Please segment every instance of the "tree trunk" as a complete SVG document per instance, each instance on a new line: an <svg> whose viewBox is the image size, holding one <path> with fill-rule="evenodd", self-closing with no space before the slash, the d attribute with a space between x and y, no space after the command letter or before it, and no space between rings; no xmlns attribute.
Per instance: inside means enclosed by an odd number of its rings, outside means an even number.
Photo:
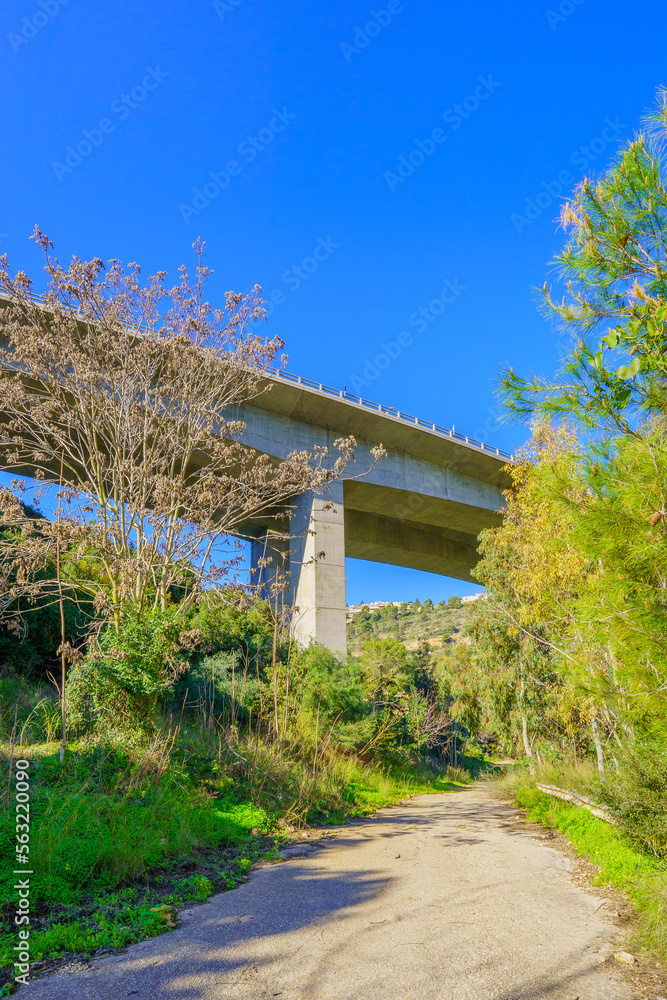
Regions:
<svg viewBox="0 0 667 1000"><path fill-rule="evenodd" d="M532 760L533 753L528 734L528 726L526 714L523 710L525 695L525 680L522 676L521 680L520 699L522 709L521 713L522 735L522 739L525 753L528 758ZM530 767L531 774L534 773L534 767L531 762Z"/></svg>
<svg viewBox="0 0 667 1000"><path fill-rule="evenodd" d="M280 736L279 729L278 704L278 693L277 662L277 629L278 625L276 616L274 622L274 626L272 650L272 677L273 689L274 711L274 731L275 739L278 740Z"/></svg>
<svg viewBox="0 0 667 1000"><path fill-rule="evenodd" d="M522 730L522 739L525 753L527 757L532 758L533 754L532 748L528 736L528 728L526 715L522 712L521 716Z"/></svg>
<svg viewBox="0 0 667 1000"><path fill-rule="evenodd" d="M316 720L315 743L313 765L313 775L315 775L316 771L318 751L319 723L320 710L321 702L321 691L320 693L318 703Z"/></svg>
<svg viewBox="0 0 667 1000"><path fill-rule="evenodd" d="M57 539L56 568L57 576L58 598L60 617L61 641L60 645L61 665L61 742L59 758L62 765L64 761L66 748L66 707L65 694L66 672L66 657L65 644L66 640L64 606L61 569L61 542L60 523ZM58 522L60 522L60 512L62 501L63 460L61 459L59 490Z"/></svg>
<svg viewBox="0 0 667 1000"><path fill-rule="evenodd" d="M598 768L600 778L603 782L605 779L605 767L602 743L600 737L598 724L596 719L594 718L591 724L592 733L596 751Z"/></svg>
<svg viewBox="0 0 667 1000"><path fill-rule="evenodd" d="M525 753L529 760L529 771L531 775L535 774L535 768L532 760L533 756L533 752L528 735L528 729L527 716L523 710L525 695L525 680L522 675L521 681L520 698L522 709L521 713L522 735L522 739Z"/></svg>

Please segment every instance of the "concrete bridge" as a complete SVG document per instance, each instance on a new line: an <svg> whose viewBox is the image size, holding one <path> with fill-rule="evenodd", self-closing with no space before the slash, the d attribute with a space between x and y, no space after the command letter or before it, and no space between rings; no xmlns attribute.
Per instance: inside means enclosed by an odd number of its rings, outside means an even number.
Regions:
<svg viewBox="0 0 667 1000"><path fill-rule="evenodd" d="M453 431L348 393L285 373L272 372L266 381L271 390L224 415L245 422L243 444L281 460L291 452L325 446L333 456L335 438L353 435L357 442L354 462L349 465L342 480L333 484L326 496L304 494L291 505L288 526L280 513L242 526L241 533L251 540L251 560L256 582L268 589L277 566L289 571L290 599L294 606L293 631L297 640L306 645L311 638L338 652L346 651L345 556L399 565L469 581L477 558L477 536L482 529L501 522L502 491L510 486L510 478L503 468L512 456ZM388 453L373 469L372 447L381 443ZM0 310L9 303L0 295ZM270 566L262 566L267 556L272 561Z"/></svg>
<svg viewBox="0 0 667 1000"><path fill-rule="evenodd" d="M242 443L282 460L292 451L327 446L332 454L334 439L353 435L356 440L355 459L340 482L334 483L325 497L306 493L293 504L288 526L279 518L245 526L245 535L252 539L251 558L255 581L268 588L277 565L289 570L290 596L294 604L293 633L304 644L313 639L340 653L346 651L345 556L409 567L469 581L477 558L477 536L482 529L501 523L502 491L508 488L511 480L503 468L512 456L453 431L347 393L291 375L273 373L270 391L238 408L238 417L247 424ZM387 453L367 475L363 475L373 463L371 448L381 442ZM272 565L261 565L269 557Z"/></svg>

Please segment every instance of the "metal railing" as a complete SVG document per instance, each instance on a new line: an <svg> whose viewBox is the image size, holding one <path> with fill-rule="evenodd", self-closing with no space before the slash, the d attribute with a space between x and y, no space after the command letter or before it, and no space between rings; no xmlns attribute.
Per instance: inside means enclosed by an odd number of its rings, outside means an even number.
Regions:
<svg viewBox="0 0 667 1000"><path fill-rule="evenodd" d="M366 409L397 420L401 422L462 443L468 446L489 454L511 461L513 457L509 452L488 445L483 442L437 424L418 418L399 410L366 399L346 391L333 388L285 371L269 368L267 370L273 378L315 390L324 394L361 407Z"/></svg>
<svg viewBox="0 0 667 1000"><path fill-rule="evenodd" d="M351 393L322 384L285 371L268 367L264 370L274 378L309 388L330 396L391 418L398 421L459 442L473 448L497 457L512 461L513 457L509 452L488 445L483 442L447 428L364 398ZM28 292L28 297L38 304L44 304L43 296Z"/></svg>

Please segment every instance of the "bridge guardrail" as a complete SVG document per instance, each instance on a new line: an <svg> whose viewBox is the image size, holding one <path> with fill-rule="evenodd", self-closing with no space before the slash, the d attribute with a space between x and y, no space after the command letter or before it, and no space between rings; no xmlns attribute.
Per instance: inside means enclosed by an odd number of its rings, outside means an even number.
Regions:
<svg viewBox="0 0 667 1000"><path fill-rule="evenodd" d="M404 423L417 426L444 437L459 441L482 451L511 461L513 457L509 452L488 445L483 442L437 424L421 419L392 407L382 405L351 393L328 386L289 372L268 368L267 372L274 378L316 390L332 397L356 404L364 408L398 420Z"/></svg>
<svg viewBox="0 0 667 1000"><path fill-rule="evenodd" d="M392 407L385 406L358 396L345 390L340 390L285 371L267 367L266 371L275 378L314 389L327 395L353 403L364 408L395 419L407 424L411 424L425 429L440 436L456 440L487 453L512 461L513 457L509 452L488 445L483 442L447 428L411 415ZM43 304L43 296L28 291L28 297L38 303Z"/></svg>

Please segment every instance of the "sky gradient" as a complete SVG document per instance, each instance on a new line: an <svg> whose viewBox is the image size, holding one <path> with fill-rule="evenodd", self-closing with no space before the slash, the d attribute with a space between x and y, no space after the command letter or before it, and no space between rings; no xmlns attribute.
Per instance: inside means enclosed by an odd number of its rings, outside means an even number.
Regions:
<svg viewBox="0 0 667 1000"><path fill-rule="evenodd" d="M291 372L358 393L510 450L527 438L524 426L501 426L493 386L499 367L508 361L522 372L554 370L559 358L559 333L537 311L534 287L543 283L563 235L556 223L559 199L586 173L602 171L651 106L657 86L665 82L665 4L644 3L639 33L626 4L611 0L458 4L417 0L371 3L346 0L327 7L299 0L202 0L153 3L11 0L0 11L0 102L3 132L0 250L43 285L36 248L28 239L36 222L51 237L61 258L97 256L139 262L146 273L192 263L191 244L199 235L207 242L211 302L222 302L224 292L261 285L271 305L266 332L284 338ZM347 601L446 597L480 589L428 574L349 559ZM403 332L400 353L385 366L386 347Z"/></svg>

